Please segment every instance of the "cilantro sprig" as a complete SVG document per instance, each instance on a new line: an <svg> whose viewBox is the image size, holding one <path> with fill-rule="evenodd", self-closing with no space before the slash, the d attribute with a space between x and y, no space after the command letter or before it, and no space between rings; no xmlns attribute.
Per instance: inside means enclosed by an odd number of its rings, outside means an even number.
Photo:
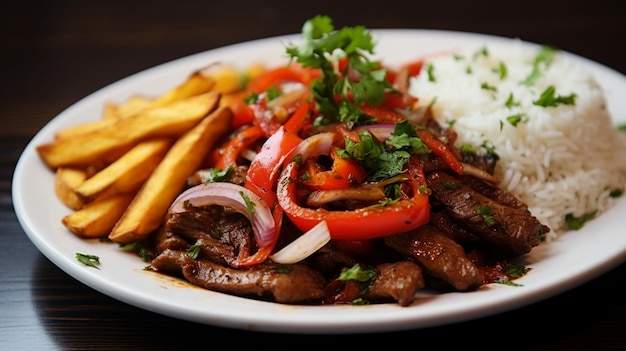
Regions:
<svg viewBox="0 0 626 351"><path fill-rule="evenodd" d="M77 251L76 255L76 259L81 263L87 266L99 269L99 263L100 265L99 257L95 255L79 253Z"/></svg>
<svg viewBox="0 0 626 351"><path fill-rule="evenodd" d="M306 67L321 69L322 75L312 83L312 90L316 105L316 109L321 113L316 123L321 124L326 124L337 121L344 122L350 128L359 125L373 123L372 119L364 114L356 105L366 104L379 105L383 102L386 92L394 90L389 82L385 80L386 70L382 69L379 62L370 60L369 55L374 53L375 43L371 35L364 26L344 27L336 31L330 16L318 15L306 21L302 28L303 43L298 46L288 46L286 52L290 58ZM341 97L337 103L336 95ZM358 79L351 79L356 75Z"/></svg>

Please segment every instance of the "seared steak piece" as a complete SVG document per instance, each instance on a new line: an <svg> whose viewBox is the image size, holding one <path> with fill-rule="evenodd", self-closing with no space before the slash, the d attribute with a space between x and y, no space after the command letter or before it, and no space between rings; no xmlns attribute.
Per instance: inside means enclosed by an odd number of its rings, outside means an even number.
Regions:
<svg viewBox="0 0 626 351"><path fill-rule="evenodd" d="M427 175L427 183L432 192L431 198L443 206L450 216L462 226L470 230L481 237L485 241L497 247L505 253L513 257L530 252L533 247L539 244L541 235L547 233L548 228L540 223L535 217L531 215L525 207L511 207L491 199L468 186L464 181L445 172L433 172Z"/></svg>
<svg viewBox="0 0 626 351"><path fill-rule="evenodd" d="M461 178L463 183L479 193L503 205L514 208L523 210L527 210L527 205L509 192L502 189L492 183L489 183L477 178L470 176L462 176Z"/></svg>
<svg viewBox="0 0 626 351"><path fill-rule="evenodd" d="M365 293L365 298L371 300L383 300L392 298L402 306L408 306L414 301L416 292L425 286L424 278L420 267L411 261L401 261L399 262L383 264L376 267L378 272L376 277L369 288Z"/></svg>
<svg viewBox="0 0 626 351"><path fill-rule="evenodd" d="M480 237L463 227L449 215L445 209L438 209L436 210L432 209L430 216L430 223L443 231L447 235L456 242L462 245L480 240Z"/></svg>
<svg viewBox="0 0 626 351"><path fill-rule="evenodd" d="M485 276L481 271L466 255L463 247L450 238L439 229L431 224L427 224L412 231L385 237L386 244L414 260L430 275L442 279L460 291L465 291L475 289L484 283Z"/></svg>
<svg viewBox="0 0 626 351"><path fill-rule="evenodd" d="M233 269L201 258L195 259L189 256L186 251L167 250L164 251L152 261L151 265L155 270L183 277L193 284L208 289L240 296L254 296L273 300L280 303L292 304L318 300L324 296L324 287L327 281L318 272L301 263L287 266L277 265L270 262L245 269Z"/></svg>
<svg viewBox="0 0 626 351"><path fill-rule="evenodd" d="M164 223L166 231L182 238L190 244L200 245L202 256L218 263L230 264L237 261L237 259L249 256L255 248L253 232L249 220L240 213L226 210L221 206L214 206L198 207L188 206L184 212L169 215Z"/></svg>

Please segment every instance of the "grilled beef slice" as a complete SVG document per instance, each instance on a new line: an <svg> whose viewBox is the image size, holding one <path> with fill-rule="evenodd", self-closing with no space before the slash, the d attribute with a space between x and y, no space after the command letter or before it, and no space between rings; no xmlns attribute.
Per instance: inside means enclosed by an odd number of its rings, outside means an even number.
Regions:
<svg viewBox="0 0 626 351"><path fill-rule="evenodd" d="M432 192L431 199L444 208L451 217L461 225L481 237L481 239L497 247L509 256L513 257L528 253L533 247L538 245L540 241L540 236L548 231L547 227L543 225L526 209L525 205L514 207L504 204L492 199L468 186L464 180L442 171L436 171L427 175L427 183ZM504 202L512 204L510 199Z"/></svg>
<svg viewBox="0 0 626 351"><path fill-rule="evenodd" d="M289 304L306 302L320 299L324 294L324 288L326 281L320 273L303 264L297 264L286 266L282 266L271 263L258 265L245 269L236 269L218 264L207 259L199 258L195 259L189 256L186 251L172 250L167 249L152 260L151 266L156 270L183 277L191 283L206 289L223 292L240 296L254 296L271 299L277 302Z"/></svg>
<svg viewBox="0 0 626 351"><path fill-rule="evenodd" d="M424 288L425 284L421 268L416 264L410 261L402 261L398 262L382 264L376 267L378 274L370 286L365 293L365 298L371 300L382 300L392 298L402 306L408 306L414 301L416 292L420 289Z"/></svg>
<svg viewBox="0 0 626 351"><path fill-rule="evenodd" d="M386 244L414 260L430 275L442 279L459 291L465 291L475 289L484 283L484 276L481 271L466 255L463 247L450 238L439 229L431 224L427 224L409 232L389 236L384 239Z"/></svg>

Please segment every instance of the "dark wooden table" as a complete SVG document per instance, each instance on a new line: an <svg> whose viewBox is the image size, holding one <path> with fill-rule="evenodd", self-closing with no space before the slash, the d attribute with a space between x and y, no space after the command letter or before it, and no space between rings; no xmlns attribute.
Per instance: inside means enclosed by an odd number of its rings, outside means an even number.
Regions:
<svg viewBox="0 0 626 351"><path fill-rule="evenodd" d="M205 348L279 348L335 346L338 342L367 345L376 341L416 349L430 345L458 348L468 347L532 350L626 350L626 263L570 291L520 309L476 320L444 326L409 331L358 335L290 335L234 330L182 321L139 309L106 296L82 284L56 267L34 247L19 225L12 207L11 186L14 167L22 150L37 131L60 112L91 92L136 72L183 56L229 44L270 36L297 33L305 20L319 13L331 15L337 26L362 24L370 28L427 28L485 33L550 44L596 61L626 74L626 3L617 0L573 1L436 1L422 2L382 1L367 5L342 1L225 1L219 2L179 0L174 2L117 0L96 2L64 1L17 2L3 5L0 26L1 77L0 96L0 350L141 350L166 350L187 348L198 343Z"/></svg>

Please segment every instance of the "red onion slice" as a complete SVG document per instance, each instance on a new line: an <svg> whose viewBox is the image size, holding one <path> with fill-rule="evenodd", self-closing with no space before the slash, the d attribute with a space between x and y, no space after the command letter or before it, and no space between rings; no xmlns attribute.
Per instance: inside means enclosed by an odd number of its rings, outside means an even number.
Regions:
<svg viewBox="0 0 626 351"><path fill-rule="evenodd" d="M270 209L265 202L260 197L250 190L242 186L236 184L225 182L216 182L214 183L206 183L194 186L181 193L174 201L169 209L169 213L176 213L185 212L185 203L188 202L191 206L198 207L213 205L219 205L231 208L243 214L250 220L254 233L256 242L259 247L263 247L275 244L277 232L275 229L275 222ZM244 195L254 206L250 216Z"/></svg>

